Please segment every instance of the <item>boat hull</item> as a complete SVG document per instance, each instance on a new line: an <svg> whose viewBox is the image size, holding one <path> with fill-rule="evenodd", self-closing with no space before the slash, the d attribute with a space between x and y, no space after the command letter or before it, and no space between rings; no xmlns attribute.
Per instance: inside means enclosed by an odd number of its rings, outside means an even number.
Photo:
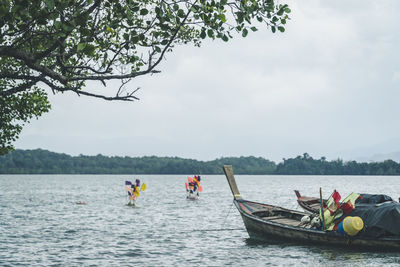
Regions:
<svg viewBox="0 0 400 267"><path fill-rule="evenodd" d="M325 245L342 247L342 248L365 249L372 249L376 251L400 251L400 239L382 238L382 239L352 238L340 234L336 232L329 232L313 229L308 229L277 223L259 218L250 214L242 209L238 201L234 200L236 206L240 213L250 238L258 240L269 241L282 241L304 245L311 244ZM246 202L244 199L240 202Z"/></svg>

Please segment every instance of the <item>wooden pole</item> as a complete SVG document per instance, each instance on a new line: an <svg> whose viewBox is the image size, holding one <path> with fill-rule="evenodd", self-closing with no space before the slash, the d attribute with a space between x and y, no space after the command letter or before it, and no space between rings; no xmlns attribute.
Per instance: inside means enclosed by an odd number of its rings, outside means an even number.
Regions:
<svg viewBox="0 0 400 267"><path fill-rule="evenodd" d="M235 200L238 199L242 199L235 180L233 172L233 169L231 165L224 165L223 169L229 184L233 195Z"/></svg>
<svg viewBox="0 0 400 267"><path fill-rule="evenodd" d="M322 230L325 230L325 221L324 216L323 203L322 194L322 190L320 186L320 209L322 220Z"/></svg>

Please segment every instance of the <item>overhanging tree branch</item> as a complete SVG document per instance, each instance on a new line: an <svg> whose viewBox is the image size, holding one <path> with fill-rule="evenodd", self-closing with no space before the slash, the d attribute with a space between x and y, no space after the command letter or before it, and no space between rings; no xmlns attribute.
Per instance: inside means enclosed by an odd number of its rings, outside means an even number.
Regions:
<svg viewBox="0 0 400 267"><path fill-rule="evenodd" d="M39 116L50 109L47 95L42 89L50 89L53 93L70 91L77 94L106 100L131 101L139 99L136 95L139 88L128 85L138 77L159 73L160 64L176 46L190 44L200 46L204 39L218 39L227 42L237 33L245 38L250 31L255 31L262 25L274 31L284 31L290 10L287 5L275 4L274 0L237 0L227 1L169 0L123 1L107 0L81 1L59 0L31 0L29 1L3 1L0 12L0 113L6 126L0 128L0 154L12 148L11 141L15 140L22 128L18 121L26 121L34 115ZM120 80L120 86L106 88L108 93L103 94L86 85L96 80L105 86L108 80ZM23 107L19 113L9 112L17 107Z"/></svg>

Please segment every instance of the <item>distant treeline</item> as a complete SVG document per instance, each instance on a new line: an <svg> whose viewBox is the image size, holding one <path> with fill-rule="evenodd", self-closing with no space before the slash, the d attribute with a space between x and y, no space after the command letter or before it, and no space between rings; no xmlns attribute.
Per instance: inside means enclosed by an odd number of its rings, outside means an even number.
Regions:
<svg viewBox="0 0 400 267"><path fill-rule="evenodd" d="M258 157L238 157L222 158L207 162L190 159L185 159L177 157L158 157L154 156L136 157L122 157L114 156L110 157L101 155L93 156L86 156L82 155L76 156L51 152L46 150L39 149L35 150L16 150L0 157L0 173L5 174L223 174L222 167L225 164L230 164L234 166L235 173L240 174L269 174L273 173L276 167L274 162Z"/></svg>
<svg viewBox="0 0 400 267"><path fill-rule="evenodd" d="M392 160L387 160L382 162L362 163L351 161L344 162L340 159L328 161L323 157L319 159L314 159L306 153L295 158L285 159L279 164L263 158L250 156L246 157L225 157L209 161L201 161L176 157L158 157L154 156L136 157L120 157L114 156L110 157L101 155L93 156L74 156L38 149L36 150L16 150L0 157L0 174L7 174L188 174L222 174L222 165L233 165L235 174L247 174L251 175L268 174L297 175L400 175L400 164Z"/></svg>

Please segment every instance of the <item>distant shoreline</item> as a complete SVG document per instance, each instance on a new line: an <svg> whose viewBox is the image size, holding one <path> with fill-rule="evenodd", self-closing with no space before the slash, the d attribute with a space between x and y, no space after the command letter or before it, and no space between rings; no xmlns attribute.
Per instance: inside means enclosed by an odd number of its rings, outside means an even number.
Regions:
<svg viewBox="0 0 400 267"><path fill-rule="evenodd" d="M100 154L95 156L72 156L62 153L57 153L42 149L28 150L22 150L18 149L0 157L0 174L46 174L109 175L216 175L223 174L222 165L233 165L236 174L251 175L393 175L400 175L400 164L392 160L386 160L382 162L360 163L353 161L344 161L340 159L328 161L323 157L315 159L306 153L295 158L283 159L283 162L277 164L265 158L252 156L232 157L223 157L209 161L201 161L176 157L160 157L154 156L134 157L104 156Z"/></svg>

